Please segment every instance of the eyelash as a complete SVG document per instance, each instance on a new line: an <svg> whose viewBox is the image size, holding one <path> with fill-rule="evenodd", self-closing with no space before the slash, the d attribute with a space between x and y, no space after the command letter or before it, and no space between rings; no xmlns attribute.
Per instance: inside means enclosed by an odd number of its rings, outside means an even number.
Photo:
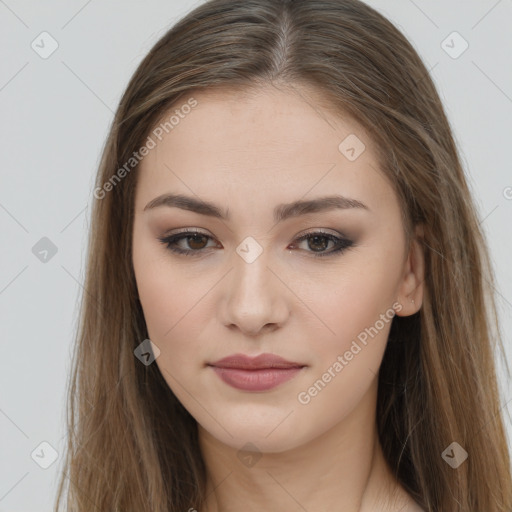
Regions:
<svg viewBox="0 0 512 512"><path fill-rule="evenodd" d="M342 253L347 249L354 246L354 242L346 238L336 236L330 233L319 231L311 232L301 236L294 241L294 244L299 243L315 236L319 236L335 243L334 249L333 249L328 252L323 252L305 251L308 252L312 252L314 257L327 257ZM205 249L192 250L192 249L187 250L181 249L173 245L180 241L197 235L205 237L212 240L213 238L200 231L190 230L164 237L159 237L158 239L162 244L166 245L168 250L180 255L196 257L201 255L205 250Z"/></svg>

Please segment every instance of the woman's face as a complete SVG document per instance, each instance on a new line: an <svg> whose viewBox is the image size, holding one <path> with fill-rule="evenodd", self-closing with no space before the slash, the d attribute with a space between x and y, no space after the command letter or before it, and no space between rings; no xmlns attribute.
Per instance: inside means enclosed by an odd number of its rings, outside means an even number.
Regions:
<svg viewBox="0 0 512 512"><path fill-rule="evenodd" d="M190 98L172 109L176 119L164 129L156 127L150 136L156 144L142 160L137 185L133 239L133 261L136 280L150 339L161 352L155 361L170 388L207 434L236 449L252 442L260 451L279 452L303 445L334 428L348 423L352 416L371 419L375 411L376 380L394 313L411 314L420 306L421 285L413 274L396 195L381 173L372 141L358 123L323 111L302 88L300 95L267 87L250 94L222 92L197 93Z"/></svg>

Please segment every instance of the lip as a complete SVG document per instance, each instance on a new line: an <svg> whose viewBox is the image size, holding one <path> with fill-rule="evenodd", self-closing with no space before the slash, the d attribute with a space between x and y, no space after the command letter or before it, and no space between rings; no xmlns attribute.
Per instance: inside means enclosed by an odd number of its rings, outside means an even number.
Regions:
<svg viewBox="0 0 512 512"><path fill-rule="evenodd" d="M272 369L278 369L301 368L305 366L304 364L289 361L277 355L268 353L264 353L254 357L248 356L244 354L235 354L221 359L208 365L220 368L238 369L247 370Z"/></svg>
<svg viewBox="0 0 512 512"><path fill-rule="evenodd" d="M236 354L223 358L213 363L208 364L219 377L227 384L237 389L248 391L263 391L272 389L296 376L306 365L299 363L286 360L281 357L274 354L264 354L254 357L247 356L243 354Z"/></svg>

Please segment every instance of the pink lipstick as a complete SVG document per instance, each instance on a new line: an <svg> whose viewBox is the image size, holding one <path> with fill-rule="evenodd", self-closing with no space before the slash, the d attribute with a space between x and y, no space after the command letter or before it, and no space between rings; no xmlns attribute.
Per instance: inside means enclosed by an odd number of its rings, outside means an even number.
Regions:
<svg viewBox="0 0 512 512"><path fill-rule="evenodd" d="M243 354L236 354L221 359L213 363L208 364L223 381L234 388L246 391L265 391L273 388L293 378L306 365L295 362L288 361L274 354L268 354L264 353L256 357L250 357Z"/></svg>

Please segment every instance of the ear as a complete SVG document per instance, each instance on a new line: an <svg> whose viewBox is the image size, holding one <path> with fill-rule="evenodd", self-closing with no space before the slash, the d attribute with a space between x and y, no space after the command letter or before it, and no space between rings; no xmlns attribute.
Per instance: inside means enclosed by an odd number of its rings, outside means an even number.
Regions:
<svg viewBox="0 0 512 512"><path fill-rule="evenodd" d="M405 262L402 279L399 285L397 302L401 305L400 309L395 312L399 316L409 316L417 312L421 307L423 299L425 258L424 255L424 234L423 225L416 225L414 236L412 238L408 255Z"/></svg>

